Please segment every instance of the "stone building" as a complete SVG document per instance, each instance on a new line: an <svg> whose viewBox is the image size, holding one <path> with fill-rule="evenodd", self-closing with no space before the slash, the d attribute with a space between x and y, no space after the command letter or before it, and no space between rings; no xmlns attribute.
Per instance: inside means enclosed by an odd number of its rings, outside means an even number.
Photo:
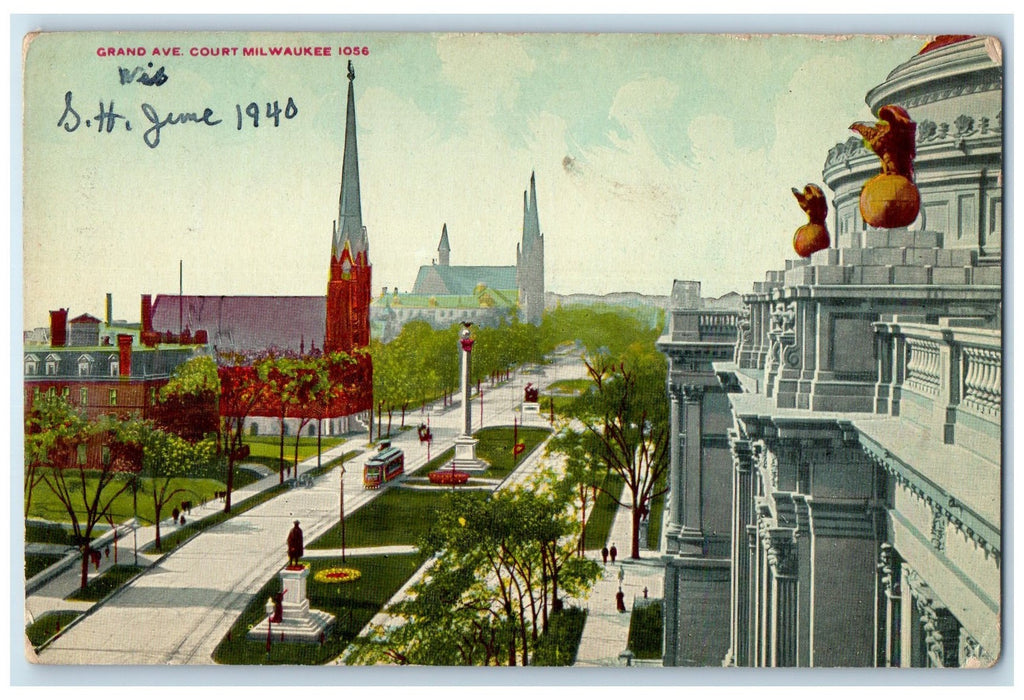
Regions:
<svg viewBox="0 0 1024 700"><path fill-rule="evenodd" d="M447 226L443 225L437 257L431 264L420 267L411 293L387 292L387 287L371 306L372 323L384 342L388 342L398 334L404 324L416 320L427 321L433 328L442 329L463 321L470 321L477 325L494 326L510 319L517 311L519 320L536 325L540 323L545 303L544 272L544 240L540 228L537 204L535 176L531 174L530 189L524 192L523 236L517 246L516 265L500 266L450 265L451 248Z"/></svg>
<svg viewBox="0 0 1024 700"><path fill-rule="evenodd" d="M862 183L878 172L878 158L854 138L838 145L828 153L822 178L832 193L833 246L770 272L745 295L743 313L729 331L694 322L684 298L674 304L669 331L659 344L669 357L673 425L671 512L663 546L667 561L665 665L720 663L742 667L831 666L977 667L990 665L1001 655L1002 228L1002 72L999 44L985 37L940 37L894 71L866 96L873 113L889 103L903 106L917 124L915 172L923 206L916 222L906 229L872 229L862 221L857 203Z"/></svg>

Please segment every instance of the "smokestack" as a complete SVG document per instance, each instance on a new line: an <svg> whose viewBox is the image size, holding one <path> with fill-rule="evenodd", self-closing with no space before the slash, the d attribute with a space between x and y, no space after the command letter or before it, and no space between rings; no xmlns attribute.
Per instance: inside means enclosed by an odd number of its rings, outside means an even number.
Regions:
<svg viewBox="0 0 1024 700"><path fill-rule="evenodd" d="M152 304L151 295L147 294L143 294L141 297L141 323L143 332L149 332L153 330L152 323Z"/></svg>
<svg viewBox="0 0 1024 700"><path fill-rule="evenodd" d="M122 378L128 378L131 374L132 348L133 336L130 334L118 334L117 338L119 350L119 376Z"/></svg>
<svg viewBox="0 0 1024 700"><path fill-rule="evenodd" d="M65 347L67 343L67 325L68 309L50 310L50 318L51 322L50 327L51 347Z"/></svg>
<svg viewBox="0 0 1024 700"><path fill-rule="evenodd" d="M109 328L112 324L112 293L106 293L106 324Z"/></svg>

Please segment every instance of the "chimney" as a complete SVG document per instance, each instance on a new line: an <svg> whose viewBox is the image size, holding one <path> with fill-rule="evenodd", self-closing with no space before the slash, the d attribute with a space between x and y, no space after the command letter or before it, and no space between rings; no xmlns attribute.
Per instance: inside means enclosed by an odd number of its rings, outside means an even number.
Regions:
<svg viewBox="0 0 1024 700"><path fill-rule="evenodd" d="M152 304L151 295L147 294L143 294L141 297L141 324L143 332L153 331L152 322Z"/></svg>
<svg viewBox="0 0 1024 700"><path fill-rule="evenodd" d="M131 374L132 348L133 336L130 334L118 334L117 336L119 351L119 376L122 378L128 378Z"/></svg>
<svg viewBox="0 0 1024 700"><path fill-rule="evenodd" d="M67 343L67 325L68 309L60 309L55 311L51 310L50 315L51 322L50 327L51 347L64 347Z"/></svg>
<svg viewBox="0 0 1024 700"><path fill-rule="evenodd" d="M105 321L108 328L112 325L112 293L106 293L106 317Z"/></svg>

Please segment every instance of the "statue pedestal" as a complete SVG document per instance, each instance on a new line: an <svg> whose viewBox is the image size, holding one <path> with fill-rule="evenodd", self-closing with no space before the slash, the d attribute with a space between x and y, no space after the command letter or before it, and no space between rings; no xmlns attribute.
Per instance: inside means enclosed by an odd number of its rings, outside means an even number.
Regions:
<svg viewBox="0 0 1024 700"><path fill-rule="evenodd" d="M282 602L282 621L270 623L268 617L252 627L247 634L248 639L263 640L267 638L269 623L271 643L282 642L317 643L321 642L321 637L334 622L334 616L319 610L310 609L306 591L306 581L310 571L304 567L300 569L283 569L279 574L284 595Z"/></svg>
<svg viewBox="0 0 1024 700"><path fill-rule="evenodd" d="M469 435L460 435L455 440L455 455L452 463L454 468L458 470L471 473L484 471L489 465L475 456L475 450L478 440Z"/></svg>
<svg viewBox="0 0 1024 700"><path fill-rule="evenodd" d="M540 417L540 404L537 402L523 402L522 407L522 414L524 419L529 416Z"/></svg>

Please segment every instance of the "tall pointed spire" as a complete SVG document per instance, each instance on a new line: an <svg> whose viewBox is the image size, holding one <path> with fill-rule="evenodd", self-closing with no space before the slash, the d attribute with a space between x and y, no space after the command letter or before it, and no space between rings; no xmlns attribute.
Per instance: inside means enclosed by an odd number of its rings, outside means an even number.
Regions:
<svg viewBox="0 0 1024 700"><path fill-rule="evenodd" d="M438 260L438 264L442 266L449 266L450 262L450 246L448 236L446 223L444 223L442 232L438 248L438 252L439 256Z"/></svg>
<svg viewBox="0 0 1024 700"><path fill-rule="evenodd" d="M355 77L352 61L348 61L348 85L344 151L338 222L335 230L332 248L332 254L336 257L342 255L347 242L353 259L367 252L367 241L361 218L361 207L354 96L353 84Z"/></svg>
<svg viewBox="0 0 1024 700"><path fill-rule="evenodd" d="M539 218L537 208L535 174L531 172L530 188L528 193L524 190L524 212L522 246L524 254L533 247L534 242L540 237L540 233Z"/></svg>

